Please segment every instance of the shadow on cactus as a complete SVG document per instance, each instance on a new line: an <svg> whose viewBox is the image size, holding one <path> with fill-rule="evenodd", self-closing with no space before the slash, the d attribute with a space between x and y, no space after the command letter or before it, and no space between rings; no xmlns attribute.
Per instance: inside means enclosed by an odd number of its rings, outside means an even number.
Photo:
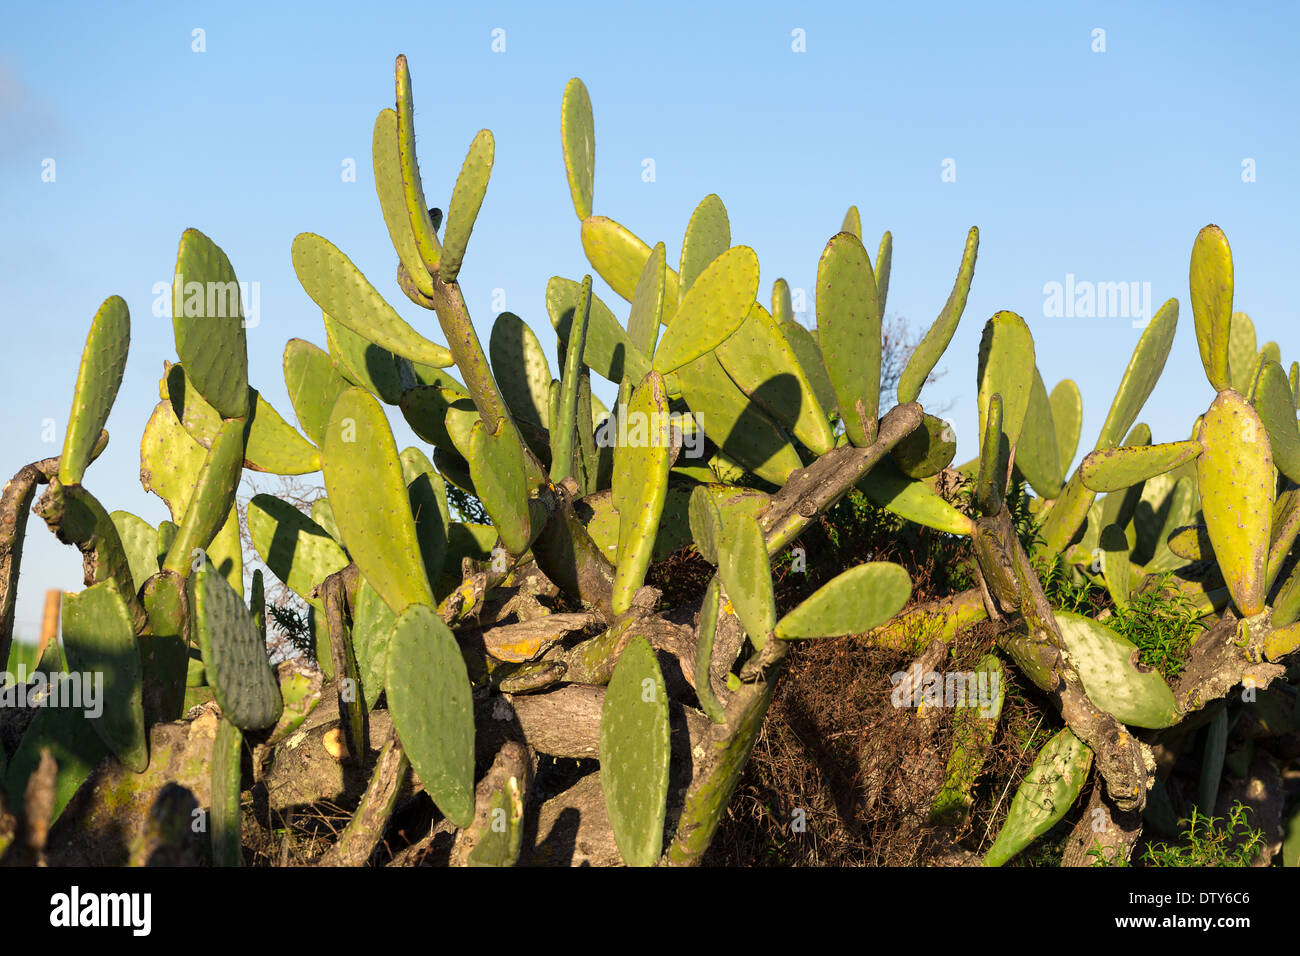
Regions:
<svg viewBox="0 0 1300 956"><path fill-rule="evenodd" d="M796 323L783 279L761 303L757 254L734 241L723 201L708 195L689 218L676 260L597 210L592 102L579 79L563 91L560 138L580 242L594 272L622 302L603 302L591 276L551 278L545 293L556 363L522 317L497 315L485 351L458 282L496 159L492 132L474 135L445 205L431 209L417 159L411 74L398 56L395 107L378 113L371 142L376 191L396 260L396 287L437 322L408 323L338 244L309 232L292 240L293 270L322 317L322 342L289 341L282 366L297 429L251 386L236 272L219 245L193 228L180 238L172 310L178 362L167 367L141 445L141 482L171 514L160 526L103 507L84 485L125 368L130 320L121 298L108 299L90 326L62 455L24 467L5 488L2 653L7 657L21 545L31 502L52 532L85 554L86 590L65 598L63 642L71 669L105 677L103 713L48 707L30 715L3 767L14 861L142 863L162 859L235 865L266 860L266 832L305 807L348 806L347 825L311 862L329 865L384 863L697 865L711 845L759 735L792 646L844 637L918 654L916 675L942 669L952 635L987 617L1001 628L976 668L985 687L1012 668L1045 695L1058 725L1028 770L982 862L1001 865L1062 818L1090 778L1094 802L1125 836L1157 777L1152 753L1244 681L1265 689L1296 645L1293 574L1279 580L1300 523L1289 476L1300 474L1294 388L1264 348L1255 364L1231 311L1231 262L1221 232L1207 228L1193 251L1192 296L1202 360L1219 396L1187 440L1158 446L1135 420L1166 362L1178 311L1171 299L1144 332L1095 448L1070 477L1083 413L1072 382L1045 390L1027 323L1006 310L988 321L977 358L981 457L965 467L973 503L956 507L955 434L916 401L955 333L973 279L979 232L969 230L950 297L896 378L897 405L882 409L882 330L893 254L889 232L870 255L854 207L817 262L816 330ZM976 587L911 606L912 576L891 560L846 561L779 611L773 573L845 497L874 503L907 528L970 541ZM1036 570L1046 560L1076 581L1101 581L1118 609L1171 582L1203 613L1223 612L1196 643L1174 684L1137 663L1137 647L1097 618L1052 609ZM245 595L235 494L244 469L291 475L323 472L326 494L308 513L270 494L247 505L248 533L265 567L307 604L318 665L268 662L262 576ZM963 701L933 815L949 823L965 817L1003 706ZM705 564L708 585L667 603L650 571L689 545ZM1213 797L1227 747L1218 705L1201 796ZM597 770L579 775L540 772L550 761L598 759ZM389 423L397 413L428 446L398 449ZM618 390L612 412L593 394L593 373ZM211 822L199 836L180 823L191 804ZM49 806L49 819L23 819L22 807Z"/></svg>

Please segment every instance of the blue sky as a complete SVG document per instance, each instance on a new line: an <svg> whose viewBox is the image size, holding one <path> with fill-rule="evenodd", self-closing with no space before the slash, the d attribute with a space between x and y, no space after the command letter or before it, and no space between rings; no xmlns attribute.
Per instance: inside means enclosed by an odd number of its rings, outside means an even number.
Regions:
<svg viewBox="0 0 1300 956"><path fill-rule="evenodd" d="M559 103L567 79L579 75L590 89L596 120L595 208L677 256L689 213L708 192L720 194L731 214L733 241L759 253L763 299L779 276L812 295L818 257L851 202L859 205L870 251L885 228L895 237L888 310L923 332L947 299L969 225L981 228L980 254L966 314L924 403L949 407L962 461L975 455L975 354L983 321L1005 308L1029 321L1046 385L1074 377L1084 394L1083 451L1095 438L1139 332L1128 317L1046 316L1044 285L1074 281L1150 283L1153 309L1174 296L1183 308L1168 371L1142 414L1158 441L1182 439L1213 396L1198 363L1187 291L1188 258L1198 228L1216 221L1233 244L1237 303L1290 362L1300 356L1293 278L1299 251L1297 11L1293 4L1143 3L824 5L756 2L717 11L697 3L389 5L322 2L312 4L28 4L5 11L0 38L0 291L5 329L0 471L58 453L88 322L107 295L122 294L131 308L134 340L125 383L108 426L113 440L85 483L107 505L160 521L166 509L138 485L140 431L154 403L164 359L175 358L169 320L153 316L154 284L170 280L180 233L193 225L225 248L241 280L260 283L260 323L249 331L250 380L292 421L279 363L289 337L325 342L318 311L295 281L289 251L297 232L319 232L344 250L411 322L438 340L436 319L407 302L391 279L395 263L374 193L368 150L375 113L393 103L392 60L401 52L411 60L423 177L430 202L444 207L467 146L482 126L496 134L496 167L460 279L482 337L492 326L494 290L551 345L543 291L552 274L578 279L588 271L566 185L559 142ZM35 635L45 587L80 588L80 559L30 520L16 630ZM347 159L356 160L356 182L341 176ZM643 181L644 159L654 160L654 182ZM1243 161L1253 160L1254 182L1243 182ZM398 443L414 441L397 416Z"/></svg>

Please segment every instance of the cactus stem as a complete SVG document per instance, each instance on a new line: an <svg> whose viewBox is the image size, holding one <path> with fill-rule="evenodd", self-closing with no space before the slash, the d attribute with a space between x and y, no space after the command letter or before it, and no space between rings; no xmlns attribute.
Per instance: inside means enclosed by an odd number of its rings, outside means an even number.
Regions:
<svg viewBox="0 0 1300 956"><path fill-rule="evenodd" d="M922 419L921 406L915 402L892 408L880 421L876 439L872 444L864 447L842 446L823 456L811 465L794 472L759 520L764 533L769 554L774 554L789 545L817 515L829 508L851 489L899 442L919 426Z"/></svg>

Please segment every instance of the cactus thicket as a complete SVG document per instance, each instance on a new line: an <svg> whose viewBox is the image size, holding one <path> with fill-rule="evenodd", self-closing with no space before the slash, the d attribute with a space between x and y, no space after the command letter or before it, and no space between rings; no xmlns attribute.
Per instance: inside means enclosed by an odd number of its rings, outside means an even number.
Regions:
<svg viewBox="0 0 1300 956"><path fill-rule="evenodd" d="M42 709L1 767L7 807L17 807L45 750L57 761L54 827L34 852L67 863L143 838L144 817L109 828L86 810L109 788L132 790L140 807L166 802L167 767L203 767L180 780L213 818L201 855L214 864L241 864L241 795L278 774L323 799L323 777L289 769L318 749L360 780L353 816L327 861L366 863L403 795L422 790L457 841L452 862L500 865L539 860L524 836L547 798L533 793L539 755L599 759L599 812L624 863L690 865L703 860L755 745L790 648L804 641L848 637L914 653L984 618L1000 625L977 670L996 685L1010 668L1043 691L1058 727L1021 783L982 862L1001 866L1065 816L1090 778L1106 815L1140 813L1158 777L1152 747L1205 717L1240 685L1266 689L1300 642L1300 571L1289 557L1300 526L1298 375L1234 308L1231 252L1221 230L1207 226L1191 252L1191 302L1200 357L1217 397L1184 439L1155 444L1137 419L1170 354L1179 303L1169 300L1143 331L1096 443L1073 472L1084 401L1071 380L1045 385L1028 323L1012 310L989 318L975 360L979 458L955 470L953 428L918 404L921 388L951 343L973 280L980 233L970 228L951 293L897 381L898 405L881 409L882 324L892 268L891 233L870 253L854 206L816 263L816 331L795 322L785 279L762 305L757 254L734 240L723 200L710 194L688 220L677 261L597 210L592 100L581 80L570 80L561 102L561 148L580 241L593 270L625 304L603 302L590 276L554 276L543 291L558 350L555 372L535 328L510 312L496 316L485 351L458 281L496 160L491 131L474 135L443 212L429 206L417 159L411 71L397 58L395 108L380 111L371 138L376 194L395 255L397 288L433 318L408 323L339 245L306 231L291 242L292 269L323 320L322 344L292 338L283 349L283 375L297 428L248 383L247 339L234 267L217 243L193 228L180 237L172 310L178 363L168 363L140 446L141 484L164 501L171 519L157 528L129 512L107 512L84 485L122 378L131 334L126 302L111 296L92 319L61 457L27 466L4 489L3 555L20 555L31 501L52 532L85 554L85 591L65 596L62 640L70 668L105 676L103 714ZM874 560L844 568L799 602L780 608L771 563L851 492L907 522L971 542L977 588L909 607L913 582L902 565ZM264 566L310 606L320 671L267 659L261 572L245 597L236 494L244 468L287 475L323 472L326 495L307 513L269 494L247 503L247 530ZM1152 589L1171 589L1206 621L1180 676L1168 678L1137 663L1138 648L1104 620L1052 607L1045 571L1106 588L1118 612ZM968 818L1002 713L1003 691L989 709L960 705L942 787L929 803L934 823L951 827ZM668 608L650 569L687 544L715 570L697 604ZM0 658L8 655L18 558L0 564ZM491 525L454 521L448 499L457 489L482 501ZM1039 535L1022 541L1009 509L1028 484ZM430 447L399 449L389 424L395 413ZM1218 744L1201 789L1212 802L1225 758ZM962 471L972 480L969 508L944 489ZM617 391L612 412L594 394L593 374Z"/></svg>

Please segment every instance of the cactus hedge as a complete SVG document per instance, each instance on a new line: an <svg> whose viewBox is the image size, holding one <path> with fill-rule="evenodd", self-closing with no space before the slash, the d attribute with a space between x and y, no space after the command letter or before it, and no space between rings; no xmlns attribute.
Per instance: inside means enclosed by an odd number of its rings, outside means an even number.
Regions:
<svg viewBox="0 0 1300 956"><path fill-rule="evenodd" d="M397 58L395 108L381 110L373 128L373 167L380 208L395 252L397 288L437 320L410 325L337 244L309 232L292 240L292 269L323 317L322 341L288 341L282 363L291 409L275 409L251 384L235 268L218 244L194 228L180 237L172 313L176 350L141 438L141 484L168 506L162 525L104 507L84 484L125 370L131 327L125 300L110 296L91 322L61 456L25 466L4 488L0 546L0 659L8 659L19 565L29 509L84 556L85 591L64 596L62 643L70 669L105 675L103 714L45 708L13 731L17 745L3 752L0 851L17 861L132 863L194 840L153 823L184 786L207 817L194 859L239 865L241 794L262 785L282 807L326 795L296 761L327 752L356 809L324 862L367 863L401 797L423 790L455 843L453 863L505 865L539 857L524 837L546 809L532 795L541 757L599 759L598 802L586 807L628 865L697 865L710 847L758 737L787 657L800 641L846 638L917 653L983 619L999 625L980 672L1012 670L1051 701L1060 728L1036 756L982 862L1000 866L1066 815L1090 779L1110 847L1128 856L1159 783L1155 750L1283 676L1300 639L1300 570L1290 555L1300 528L1300 387L1233 304L1232 257L1223 231L1207 225L1191 248L1190 298L1200 359L1217 396L1183 440L1154 445L1138 415L1167 363L1180 306L1171 298L1143 331L1096 442L1074 471L1083 400L1070 380L1046 389L1025 319L1007 310L988 319L975 361L980 457L954 470L955 435L917 399L955 334L974 275L979 231L968 232L951 294L901 373L895 407L881 408L882 327L893 255L888 231L871 254L854 207L817 262L815 332L795 321L784 279L763 295L755 251L734 243L723 201L709 195L688 221L678 261L595 210L593 108L584 84L572 79L561 100L562 151L581 244L594 272L625 302L603 303L588 276L552 278L545 291L558 378L535 330L511 312L497 315L485 350L458 281L496 157L489 130L473 138L444 211L430 207L417 162L411 72ZM849 566L795 606L779 613L771 565L851 491L934 533L970 539L978 586L935 602L914 603L908 571L884 560ZM1118 607L1156 588L1193 602L1206 625L1176 681L1137 663L1137 648L1099 618L1054 609L1044 588L1050 574L1104 586ZM322 472L328 497L310 515L265 493L247 505L247 530L264 565L311 607L319 666L268 660L261 572L246 596L236 493L244 469L288 475ZM1002 709L1001 694L990 714L961 709L933 819L946 825L966 814ZM646 578L655 562L690 544L716 571L696 604L672 608ZM1039 535L1026 543L1013 525L1008 499L1028 484ZM476 496L491 525L453 520L448 489ZM24 819L25 794L52 786L51 820ZM964 473L974 490L971 507L943 492L939 477ZM398 414L429 447L398 449L389 425ZM594 395L593 374L618 389L612 412Z"/></svg>

